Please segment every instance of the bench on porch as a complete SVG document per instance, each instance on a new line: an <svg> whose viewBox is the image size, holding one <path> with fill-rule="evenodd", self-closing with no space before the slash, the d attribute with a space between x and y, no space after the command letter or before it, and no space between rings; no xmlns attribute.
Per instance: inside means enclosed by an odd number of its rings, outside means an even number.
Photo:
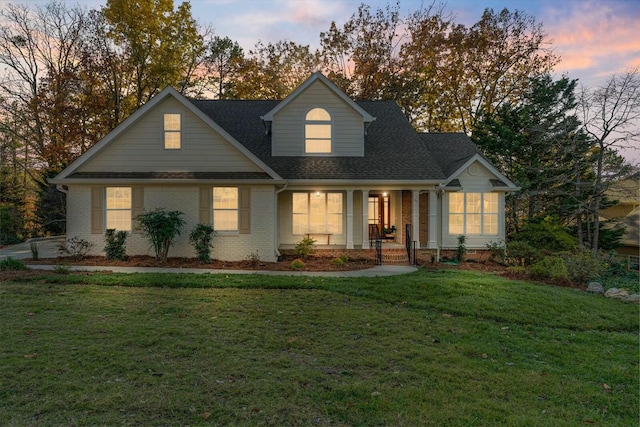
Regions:
<svg viewBox="0 0 640 427"><path fill-rule="evenodd" d="M325 244L329 245L330 243L330 238L332 235L332 233L307 233L306 236L308 238L312 238L312 236L326 236L327 240L327 243Z"/></svg>

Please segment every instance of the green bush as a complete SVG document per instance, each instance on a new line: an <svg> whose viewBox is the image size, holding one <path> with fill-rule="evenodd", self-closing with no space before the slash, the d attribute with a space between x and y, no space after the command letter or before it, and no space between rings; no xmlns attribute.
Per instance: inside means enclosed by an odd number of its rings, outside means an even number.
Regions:
<svg viewBox="0 0 640 427"><path fill-rule="evenodd" d="M500 264L504 264L506 259L506 250L505 243L501 241L496 242L492 241L488 243L487 242L486 246L489 252L489 260L496 263Z"/></svg>
<svg viewBox="0 0 640 427"><path fill-rule="evenodd" d="M455 258L458 262L463 262L467 251L465 243L466 243L466 237L465 235L461 235L457 237L458 243L458 245L456 249Z"/></svg>
<svg viewBox="0 0 640 427"><path fill-rule="evenodd" d="M556 256L547 256L529 267L528 271L531 276L536 279L547 279L565 281L569 280L569 274L563 258Z"/></svg>
<svg viewBox="0 0 640 427"><path fill-rule="evenodd" d="M128 234L127 232L122 230L118 231L114 229L107 229L105 233L105 239L104 237L105 245L104 250L105 254L105 258L109 260L126 260L126 241Z"/></svg>
<svg viewBox="0 0 640 427"><path fill-rule="evenodd" d="M532 264L540 255L539 251L537 250L528 243L524 241L510 241L507 245L506 250L508 265L527 266Z"/></svg>
<svg viewBox="0 0 640 427"><path fill-rule="evenodd" d="M70 239L65 240L65 241L58 245L58 251L61 256L65 256L70 258L76 261L82 260L86 256L87 256L93 245L92 243L77 236L75 236Z"/></svg>
<svg viewBox="0 0 640 427"><path fill-rule="evenodd" d="M315 253L315 246L316 240L310 237L304 237L303 239L296 243L295 250L295 254L299 257L303 259L307 258L311 255Z"/></svg>
<svg viewBox="0 0 640 427"><path fill-rule="evenodd" d="M599 256L588 250L584 250L564 256L565 263L568 273L569 280L575 283L584 284L591 280L600 279L606 267L603 259Z"/></svg>
<svg viewBox="0 0 640 427"><path fill-rule="evenodd" d="M562 226L551 220L545 220L540 222L531 222L526 224L516 233L511 236L507 248L508 256L521 265L531 265L541 260L546 256L556 255L566 252L573 252L577 250L578 246L577 240Z"/></svg>
<svg viewBox="0 0 640 427"><path fill-rule="evenodd" d="M167 258L169 249L174 243L175 237L180 235L182 227L186 224L182 217L185 213L178 211L167 211L162 208L158 208L152 211L146 212L136 217L139 226L142 233L150 242L155 252L156 259L161 262L165 262Z"/></svg>
<svg viewBox="0 0 640 427"><path fill-rule="evenodd" d="M190 233L189 240L195 251L198 259L201 264L206 264L211 262L211 258L210 253L213 246L213 238L215 235L215 231L211 225L203 224L197 224Z"/></svg>
<svg viewBox="0 0 640 427"><path fill-rule="evenodd" d="M341 255L343 256L336 257L331 260L330 263L332 265L340 267L343 266L347 261L348 263L348 257L345 255Z"/></svg>
<svg viewBox="0 0 640 427"><path fill-rule="evenodd" d="M32 256L32 260L37 261L39 258L39 246L37 242L30 242L30 249Z"/></svg>
<svg viewBox="0 0 640 427"><path fill-rule="evenodd" d="M305 263L299 258L297 258L290 263L290 268L293 270L301 270L305 268Z"/></svg>
<svg viewBox="0 0 640 427"><path fill-rule="evenodd" d="M27 266L25 265L23 261L9 257L5 258L7 259L0 260L0 271L14 271L27 270Z"/></svg>

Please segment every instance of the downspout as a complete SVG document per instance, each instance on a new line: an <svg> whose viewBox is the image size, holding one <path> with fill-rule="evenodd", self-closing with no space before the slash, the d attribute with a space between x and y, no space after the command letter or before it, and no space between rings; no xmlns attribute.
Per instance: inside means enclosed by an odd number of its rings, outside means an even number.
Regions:
<svg viewBox="0 0 640 427"><path fill-rule="evenodd" d="M438 215L437 220L439 224L437 228L436 247L437 248L436 261L440 262L441 255L440 257L441 246L443 237L443 220L444 216L443 211L444 208L443 203L443 195L445 191L445 184L438 184L436 187L436 191L438 207Z"/></svg>
<svg viewBox="0 0 640 427"><path fill-rule="evenodd" d="M278 249L278 223L279 219L278 214L278 198L279 194L287 189L289 183L285 183L282 188L276 191L274 195L275 200L274 201L274 246L276 258L279 259L281 255Z"/></svg>
<svg viewBox="0 0 640 427"><path fill-rule="evenodd" d="M65 195L68 194L68 188L65 188L65 186L61 184L56 184L56 189L61 192L65 194Z"/></svg>

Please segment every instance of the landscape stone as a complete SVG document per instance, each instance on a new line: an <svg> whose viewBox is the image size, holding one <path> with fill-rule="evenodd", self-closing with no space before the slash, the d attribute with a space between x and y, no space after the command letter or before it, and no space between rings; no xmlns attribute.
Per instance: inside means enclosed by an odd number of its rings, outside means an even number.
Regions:
<svg viewBox="0 0 640 427"><path fill-rule="evenodd" d="M587 288L587 292L600 294L604 294L604 288L601 282L593 281L588 283Z"/></svg>
<svg viewBox="0 0 640 427"><path fill-rule="evenodd" d="M629 294L627 290L623 289L613 288L611 288L605 292L604 296L608 298L611 298L618 299L622 300L629 297Z"/></svg>

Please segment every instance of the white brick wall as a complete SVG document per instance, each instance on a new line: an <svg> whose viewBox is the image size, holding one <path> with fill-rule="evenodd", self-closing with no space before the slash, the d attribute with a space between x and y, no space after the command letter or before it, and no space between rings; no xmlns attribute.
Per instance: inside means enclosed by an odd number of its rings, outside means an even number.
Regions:
<svg viewBox="0 0 640 427"><path fill-rule="evenodd" d="M251 234L220 235L214 236L214 248L212 252L212 258L229 261L246 259L250 254L257 253L263 261L275 261L274 212L274 187L266 185L253 187L251 193ZM144 186L144 206L146 211L161 207L170 210L178 210L184 212L183 219L187 222L180 235L169 251L169 257L195 257L195 253L188 240L189 233L198 222L199 214L199 186ZM104 235L91 234L91 186L70 185L67 197L67 238L78 237L93 243L92 255L104 255ZM148 241L139 234L134 234L127 237L127 255L155 255Z"/></svg>

